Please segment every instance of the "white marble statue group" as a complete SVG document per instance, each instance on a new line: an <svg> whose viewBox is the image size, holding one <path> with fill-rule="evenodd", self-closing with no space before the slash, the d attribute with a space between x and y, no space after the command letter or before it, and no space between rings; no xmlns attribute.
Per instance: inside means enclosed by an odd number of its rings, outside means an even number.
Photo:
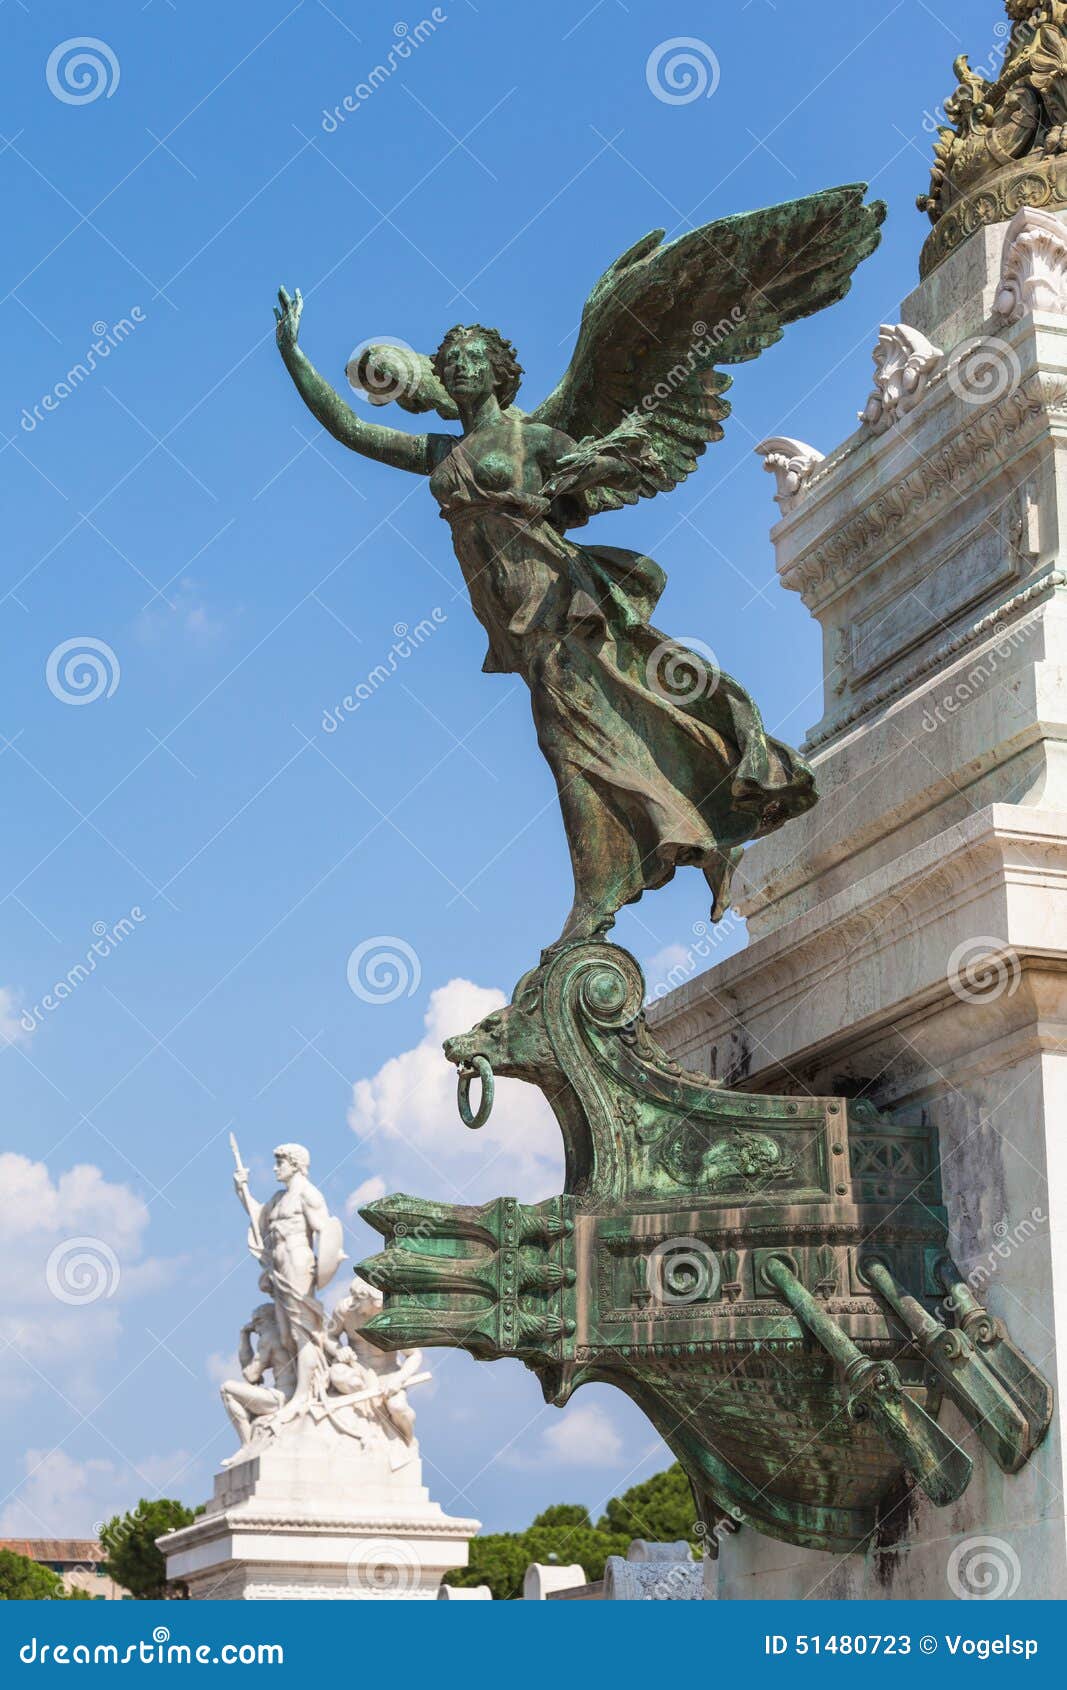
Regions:
<svg viewBox="0 0 1067 1690"><path fill-rule="evenodd" d="M385 1355L360 1336L360 1328L382 1306L381 1294L360 1278L329 1315L316 1294L329 1284L344 1258L341 1221L330 1214L324 1197L309 1178L310 1153L301 1144L281 1144L274 1152L274 1170L281 1188L262 1204L250 1195L248 1175L231 1134L236 1168L233 1185L249 1219L248 1249L261 1268L259 1287L270 1299L259 1305L240 1332L238 1355L243 1376L223 1382L221 1397L242 1445L226 1465L241 1461L301 1422L324 1423L365 1449L385 1447L394 1470L415 1456L414 1415L405 1391L430 1376L420 1372L421 1352Z"/></svg>

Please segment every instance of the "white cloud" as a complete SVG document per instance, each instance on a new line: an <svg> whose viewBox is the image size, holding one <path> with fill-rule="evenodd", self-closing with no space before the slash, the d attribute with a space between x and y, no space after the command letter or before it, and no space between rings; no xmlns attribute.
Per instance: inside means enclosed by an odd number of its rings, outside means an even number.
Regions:
<svg viewBox="0 0 1067 1690"><path fill-rule="evenodd" d="M224 1353L216 1351L211 1353L207 1358L205 1368L208 1378L217 1385L221 1385L224 1381L239 1378L241 1373L240 1363L235 1352Z"/></svg>
<svg viewBox="0 0 1067 1690"><path fill-rule="evenodd" d="M45 1162L36 1162L12 1151L0 1153L0 1188L5 1194L5 1237L10 1240L38 1234L56 1237L86 1233L99 1234L120 1255L138 1251L141 1237L150 1216L146 1204L126 1186L107 1182L97 1166L81 1163L61 1174L54 1183Z"/></svg>
<svg viewBox="0 0 1067 1690"><path fill-rule="evenodd" d="M183 634L194 645L208 647L215 643L224 631L222 622L212 615L202 594L199 583L190 578L183 578L171 592L168 599L142 611L135 626L138 638L145 644L151 646L160 644L164 637L176 630Z"/></svg>
<svg viewBox="0 0 1067 1690"><path fill-rule="evenodd" d="M355 1082L348 1122L358 1136L373 1140L378 1161L384 1163L385 1188L470 1203L505 1193L535 1202L562 1190L563 1159L560 1129L538 1088L515 1080L497 1080L495 1108L488 1124L477 1132L463 1126L456 1105L456 1069L445 1060L440 1046L446 1037L464 1032L507 1001L504 992L456 978L431 993L425 1020L425 1035L416 1047L388 1060L372 1077Z"/></svg>
<svg viewBox="0 0 1067 1690"><path fill-rule="evenodd" d="M649 958L643 967L649 996L657 995L657 987L661 988L658 995L663 995L663 986L681 983L695 972L697 967L693 951L679 943L671 943Z"/></svg>
<svg viewBox="0 0 1067 1690"><path fill-rule="evenodd" d="M345 1207L346 1215L350 1217L356 1215L360 1207L376 1200L385 1195L387 1189L385 1180L380 1176L376 1175L368 1178L352 1191L346 1200Z"/></svg>
<svg viewBox="0 0 1067 1690"><path fill-rule="evenodd" d="M98 1167L81 1163L53 1178L46 1164L11 1151L0 1153L0 1190L4 1195L4 1248L0 1255L0 1340L11 1345L3 1372L3 1395L20 1397L53 1381L67 1399L80 1403L93 1395L95 1370L112 1357L122 1329L119 1309L131 1298L159 1288L168 1276L168 1264L141 1255L150 1212L139 1196L127 1186L106 1180Z"/></svg>
<svg viewBox="0 0 1067 1690"><path fill-rule="evenodd" d="M18 1008L18 995L13 987L0 987L0 1046L24 1041L32 1035L32 1029L27 1029L23 1023Z"/></svg>
<svg viewBox="0 0 1067 1690"><path fill-rule="evenodd" d="M180 1450L164 1456L149 1456L127 1464L99 1457L77 1462L62 1448L49 1451L29 1449L24 1456L24 1476L0 1515L0 1535L35 1537L93 1537L103 1521L134 1506L141 1496L176 1495L180 1501L199 1495L188 1452Z"/></svg>
<svg viewBox="0 0 1067 1690"><path fill-rule="evenodd" d="M618 1465L623 1455L623 1440L607 1412L597 1404L578 1404L566 1408L553 1423L546 1428L541 1439L544 1458L560 1465L585 1467Z"/></svg>

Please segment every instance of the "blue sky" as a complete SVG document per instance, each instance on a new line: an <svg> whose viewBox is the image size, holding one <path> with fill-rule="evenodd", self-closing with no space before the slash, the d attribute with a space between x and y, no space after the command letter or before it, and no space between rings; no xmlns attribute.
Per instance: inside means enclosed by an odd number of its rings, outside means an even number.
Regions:
<svg viewBox="0 0 1067 1690"><path fill-rule="evenodd" d="M232 1438L215 1393L257 1292L231 1184L227 1131L235 1130L262 1197L278 1140L301 1139L336 1212L359 1190L402 1189L458 1201L559 1190L557 1136L532 1091L508 1089L481 1139L459 1125L439 1038L468 1026L556 934L571 899L562 830L518 678L480 675L485 639L470 613L445 529L422 482L345 454L304 412L273 347L272 301L279 282L304 290L303 347L339 387L351 349L372 336L431 350L454 321L495 323L517 343L532 405L562 373L585 292L611 259L653 226L670 232L845 181L868 179L891 206L884 243L845 301L736 374L728 436L674 495L597 522L600 540L645 549L669 571L659 625L707 643L756 696L773 731L796 744L821 714L819 632L798 600L778 588L769 538L773 486L751 449L780 432L828 449L851 431L869 390L871 345L916 280L930 120L962 49L982 66L1001 41L997 0L721 4L447 1L419 47L341 123L323 121L431 8L339 1L49 5L7 0L1 165L5 200L4 565L2 958L4 1247L0 1371L0 1533L75 1533L155 1489L200 1501ZM428 1485L443 1506L503 1529L555 1500L602 1501L665 1463L651 1430L621 1394L589 1388L561 1416L522 1368L438 1352L417 1403ZM707 914L702 878L686 874L620 920L616 935L655 970ZM703 39L720 72L714 96L670 105L650 91L645 67L660 42ZM46 1265L71 1237L103 1241L111 1294L81 1306L53 1296ZM369 1003L346 979L353 948L385 935L406 946L403 990ZM107 94L64 101L52 49L85 34L107 43ZM322 721L422 621L434 630L332 734ZM93 702L71 704L66 645L96 641ZM54 1010L42 1003L97 942L96 966ZM103 334L109 354L64 398L56 388ZM347 1249L358 1260L373 1240L353 1217Z"/></svg>

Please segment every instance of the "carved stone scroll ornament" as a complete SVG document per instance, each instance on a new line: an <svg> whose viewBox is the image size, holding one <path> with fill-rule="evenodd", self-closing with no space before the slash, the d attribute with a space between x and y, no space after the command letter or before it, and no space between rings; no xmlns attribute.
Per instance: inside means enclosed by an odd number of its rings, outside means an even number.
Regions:
<svg viewBox="0 0 1067 1690"><path fill-rule="evenodd" d="M1067 226L1059 216L1027 206L1013 220L1006 233L1002 263L1000 286L994 308L997 314L1013 321L1032 311L1067 313Z"/></svg>
<svg viewBox="0 0 1067 1690"><path fill-rule="evenodd" d="M968 1484L973 1461L937 1423L941 1402L948 1395L1005 1472L1018 1471L1047 1431L1053 1401L1044 1379L972 1297L947 1258L936 1137L924 1124L889 1121L867 1102L740 1093L679 1067L653 1039L643 1018L644 981L633 957L608 943L558 950L518 983L511 1003L444 1047L462 1077L476 1066L539 1086L557 1115L566 1149L565 1194L533 1206L505 1197L474 1207L389 1195L361 1211L387 1245L359 1270L385 1293L384 1309L365 1326L366 1336L386 1350L445 1344L487 1359L519 1357L539 1378L548 1401L561 1406L583 1382L615 1383L642 1407L690 1477L709 1554L724 1520L801 1545L846 1552L869 1542L881 1503L907 1474L938 1507L951 1504Z"/></svg>
<svg viewBox="0 0 1067 1690"><path fill-rule="evenodd" d="M875 367L874 388L858 419L876 433L881 433L914 408L922 398L929 377L943 356L943 352L917 330L905 324L883 325L872 355Z"/></svg>
<svg viewBox="0 0 1067 1690"><path fill-rule="evenodd" d="M762 442L753 449L763 461L764 469L775 476L776 484L775 498L784 513L790 509L794 500L803 490L816 466L824 461L824 454L803 442L789 437L771 437Z"/></svg>

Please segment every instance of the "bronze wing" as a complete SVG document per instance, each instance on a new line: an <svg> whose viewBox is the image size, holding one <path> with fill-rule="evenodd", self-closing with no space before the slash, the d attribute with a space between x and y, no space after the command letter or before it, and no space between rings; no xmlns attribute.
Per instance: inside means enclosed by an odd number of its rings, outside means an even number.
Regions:
<svg viewBox="0 0 1067 1690"><path fill-rule="evenodd" d="M664 230L652 232L625 252L602 276L586 301L574 353L564 378L528 420L554 426L578 440L615 435L624 448L636 433L648 438L645 452L621 451L632 472L616 487L596 488L577 496L577 519L673 488L695 468L708 443L720 439L730 408L723 396L731 380L719 367L752 359L781 338L785 325L834 304L848 292L854 268L877 248L886 208L882 202L864 203L866 184L855 184L705 225L663 246Z"/></svg>

